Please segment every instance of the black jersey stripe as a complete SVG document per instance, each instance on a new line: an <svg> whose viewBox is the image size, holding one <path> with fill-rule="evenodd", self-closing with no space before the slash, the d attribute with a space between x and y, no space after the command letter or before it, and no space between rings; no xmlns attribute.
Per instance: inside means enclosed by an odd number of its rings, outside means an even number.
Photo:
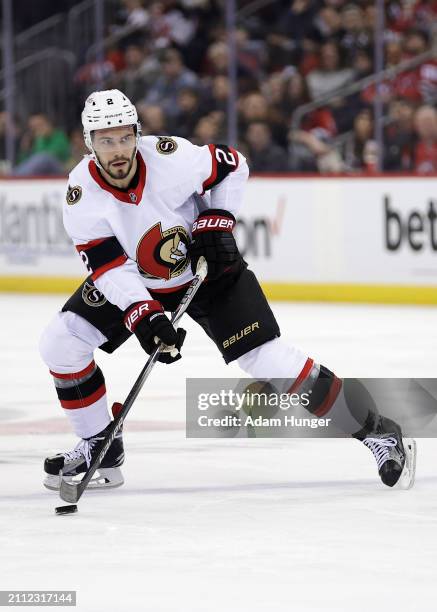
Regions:
<svg viewBox="0 0 437 612"><path fill-rule="evenodd" d="M123 264L128 259L122 247L115 236L111 237L94 240L86 244L80 245L76 245L77 250L88 270L92 275L94 281L108 270Z"/></svg>

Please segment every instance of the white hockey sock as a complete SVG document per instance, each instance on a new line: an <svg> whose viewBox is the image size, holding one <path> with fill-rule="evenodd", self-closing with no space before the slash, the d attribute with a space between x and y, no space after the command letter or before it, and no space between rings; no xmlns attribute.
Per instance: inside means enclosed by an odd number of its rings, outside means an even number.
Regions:
<svg viewBox="0 0 437 612"><path fill-rule="evenodd" d="M69 419L76 434L82 438L88 438L103 430L110 422L107 406L107 401L104 377L100 369L93 360L94 349L104 343L106 339L102 333L80 316L70 312L60 312L55 316L42 335L40 342L40 349L41 355L53 375L58 397L66 415Z"/></svg>
<svg viewBox="0 0 437 612"><path fill-rule="evenodd" d="M292 380L297 378L307 362L307 355L298 349L289 345L280 338L275 338L252 350L240 357L237 361L238 365L248 374L252 377L258 380L273 379L271 378Z"/></svg>

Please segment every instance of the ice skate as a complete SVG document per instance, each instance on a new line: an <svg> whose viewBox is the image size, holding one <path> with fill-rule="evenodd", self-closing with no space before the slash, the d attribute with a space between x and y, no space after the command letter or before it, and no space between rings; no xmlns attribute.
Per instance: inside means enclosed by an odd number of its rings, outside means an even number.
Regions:
<svg viewBox="0 0 437 612"><path fill-rule="evenodd" d="M415 477L416 457L416 441L410 438L403 438L401 428L393 420L377 415L373 420L372 428L363 430L354 436L372 451L376 461L380 477L385 486L408 489L413 486Z"/></svg>
<svg viewBox="0 0 437 612"><path fill-rule="evenodd" d="M59 471L64 468L64 479L68 481L75 481L80 480L82 476L87 470L99 444L103 439L110 424L103 431L90 438L81 440L73 450L46 458L44 463L45 479L43 483L46 488L53 490L59 490L60 486ZM109 448L97 472L88 485L88 489L100 489L113 488L123 485L124 479L120 467L124 461L124 451L122 435L122 431L120 431Z"/></svg>

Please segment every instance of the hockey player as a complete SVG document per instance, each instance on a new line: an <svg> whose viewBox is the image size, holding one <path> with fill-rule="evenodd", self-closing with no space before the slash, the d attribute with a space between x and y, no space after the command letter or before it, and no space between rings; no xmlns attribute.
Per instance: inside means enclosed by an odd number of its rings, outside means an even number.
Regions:
<svg viewBox="0 0 437 612"><path fill-rule="evenodd" d="M111 353L133 334L147 353L151 353L159 340L166 346L159 360L170 364L179 359L186 332L173 327L165 311L174 311L193 275L198 259L204 255L208 264L208 275L187 311L217 346L226 363L235 361L252 378L292 380L292 392L312 389L309 411L318 416L329 415L346 431L363 442L373 452L382 481L390 487L400 482L410 487L413 477L414 444L404 440L398 424L378 415L364 403L351 412L345 400L341 381L333 373L281 339L278 325L255 276L241 257L232 233L249 172L244 156L230 146L215 144L199 147L182 138L147 135L142 138L135 108L121 91L97 91L87 98L82 116L85 142L91 153L71 171L64 206L64 226L90 274L44 331L40 344L41 355L51 371L59 400L80 442L73 450L45 459L45 486L59 489L58 475L61 468L71 478L86 471L97 445L110 423L104 377L93 356L96 347ZM124 459L122 433L119 433L109 449L96 478L89 485L99 488L113 487L124 483L120 467ZM227 341L234 333L239 340L232 343ZM251 333L237 334L247 328Z"/></svg>

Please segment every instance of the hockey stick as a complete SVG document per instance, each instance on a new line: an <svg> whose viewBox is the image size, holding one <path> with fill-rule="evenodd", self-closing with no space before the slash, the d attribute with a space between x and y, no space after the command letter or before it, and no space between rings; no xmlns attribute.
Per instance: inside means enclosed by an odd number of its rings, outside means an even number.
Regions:
<svg viewBox="0 0 437 612"><path fill-rule="evenodd" d="M153 368L163 347L161 342L150 356L134 384L125 401L122 408L118 414L114 419L105 437L98 447L98 451L81 481L77 483L72 483L65 480L62 469L59 474L60 480L60 497L65 501L72 503L76 503L80 498L84 492L93 475L100 465L115 437L122 426L127 415ZM189 306L193 298L207 274L207 264L205 259L201 257L198 263L196 273L179 305L172 315L171 322L176 325Z"/></svg>

